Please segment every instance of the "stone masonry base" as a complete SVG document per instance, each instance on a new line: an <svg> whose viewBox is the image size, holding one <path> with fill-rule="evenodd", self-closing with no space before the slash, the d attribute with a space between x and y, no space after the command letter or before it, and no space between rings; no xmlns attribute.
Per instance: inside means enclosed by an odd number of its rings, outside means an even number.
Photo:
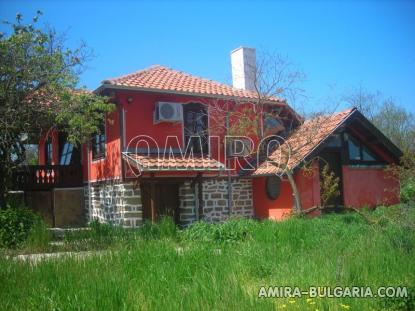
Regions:
<svg viewBox="0 0 415 311"><path fill-rule="evenodd" d="M225 179L213 179L206 179L202 181L202 199L199 203L198 185L191 180L183 182L179 186L179 199L180 203L179 210L179 225L185 227L200 219L212 223L225 221L231 217L253 217L252 183L251 179L232 179L232 204L231 213L228 204L228 181ZM89 221L97 220L100 222L113 224L131 228L140 226L143 221L143 216L140 186L130 182L105 181L101 182L91 183L90 188L90 194L88 185L84 186L85 200L85 205L87 209L87 216ZM199 216L199 211L203 212ZM203 205L199 208L200 203Z"/></svg>

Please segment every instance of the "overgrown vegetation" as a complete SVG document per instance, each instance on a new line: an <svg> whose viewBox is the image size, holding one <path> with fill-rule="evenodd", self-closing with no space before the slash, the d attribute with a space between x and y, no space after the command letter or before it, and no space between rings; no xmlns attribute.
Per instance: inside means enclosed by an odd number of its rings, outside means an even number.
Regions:
<svg viewBox="0 0 415 311"><path fill-rule="evenodd" d="M22 208L8 208L0 211L0 247L11 248L15 248L21 245L28 240L31 235L33 230L39 230L43 223L40 217L29 210L25 208L21 207Z"/></svg>
<svg viewBox="0 0 415 311"><path fill-rule="evenodd" d="M168 218L157 224L147 223L138 230L124 230L117 227L95 223L91 224L91 229L68 235L62 242L73 247L79 242L86 249L107 249L96 257L52 259L33 264L0 258L0 299L3 310L108 310L202 309L329 310L410 310L414 308L415 268L414 258L415 246L415 209L407 205L402 205L361 212L371 221L369 223L357 213L333 214L311 219L297 217L280 222L245 220L234 220L221 224L196 223L186 230L178 230ZM305 289L314 285L337 286L409 286L411 294L410 298L402 299L301 298L290 299L286 298L262 299L257 297L261 286L298 286Z"/></svg>

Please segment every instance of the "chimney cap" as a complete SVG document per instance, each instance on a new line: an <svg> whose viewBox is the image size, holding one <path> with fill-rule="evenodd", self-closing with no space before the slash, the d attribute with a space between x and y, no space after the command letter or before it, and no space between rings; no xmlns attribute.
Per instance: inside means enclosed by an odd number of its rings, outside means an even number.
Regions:
<svg viewBox="0 0 415 311"><path fill-rule="evenodd" d="M245 50L251 50L255 51L255 48L244 46L240 46L236 48L232 50L231 50L230 54L232 54L237 51L242 49Z"/></svg>

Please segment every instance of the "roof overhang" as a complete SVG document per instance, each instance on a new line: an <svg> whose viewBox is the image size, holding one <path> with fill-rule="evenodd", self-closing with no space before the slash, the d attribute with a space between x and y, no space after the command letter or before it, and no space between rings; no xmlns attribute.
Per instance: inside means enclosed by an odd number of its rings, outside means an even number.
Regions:
<svg viewBox="0 0 415 311"><path fill-rule="evenodd" d="M98 88L93 91L94 93L99 94L105 90L109 89L112 90L124 90L145 92L158 93L164 93L176 95L184 95L198 97L204 97L218 99L228 100L241 101L252 102L256 98L233 96L229 96L217 94L188 92L172 90L151 88L146 88L130 86L118 85L106 83L102 83ZM283 100L271 100L267 99L262 101L265 104L272 104L282 106L286 106L292 109L287 103L285 99Z"/></svg>
<svg viewBox="0 0 415 311"><path fill-rule="evenodd" d="M299 160L290 168L293 170L297 170L304 161L309 161L314 157L324 148L327 141L333 134L339 133L343 131L352 123L357 120L362 123L365 127L372 135L376 136L378 140L382 143L383 148L387 149L394 157L396 162L399 162L400 157L403 155L402 151L374 125L360 112L354 107L351 112L329 132L327 134L323 139L314 146ZM270 176L274 175L274 173L263 173L255 174L255 171L252 175L253 177Z"/></svg>
<svg viewBox="0 0 415 311"><path fill-rule="evenodd" d="M148 155L128 152L122 152L123 159L132 167L140 172L217 172L225 170L225 165L217 160L206 157L198 156L184 156L180 154L174 155L175 154L163 155L152 154Z"/></svg>
<svg viewBox="0 0 415 311"><path fill-rule="evenodd" d="M103 83L97 88L92 92L96 94L100 94L106 90L123 90L140 92L155 93L159 93L175 95L210 98L212 99L233 101L243 103L251 103L255 101L255 98L243 97L232 96L220 95L205 93L201 93L187 92L172 90L149 88L145 88L130 86L116 85L107 83ZM289 105L285 99L279 100L261 99L262 104L277 106L285 108L296 118L298 122L304 121L304 118L300 115Z"/></svg>

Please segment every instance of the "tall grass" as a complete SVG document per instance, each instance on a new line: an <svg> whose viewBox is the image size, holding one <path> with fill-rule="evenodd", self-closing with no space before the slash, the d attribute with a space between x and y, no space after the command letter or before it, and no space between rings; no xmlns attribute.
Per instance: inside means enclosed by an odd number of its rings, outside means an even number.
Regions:
<svg viewBox="0 0 415 311"><path fill-rule="evenodd" d="M101 232L101 236L92 238L98 240L105 236L112 236L112 251L100 256L81 259L64 259L42 262L36 265L0 259L0 307L5 310L174 310L182 309L223 310L273 310L277 309L296 310L377 310L404 307L404 301L348 298L294 299L283 298L267 299L257 298L260 286L299 286L305 289L311 286L408 286L414 289L415 277L414 250L415 242L413 222L415 218L413 209L404 209L397 207L393 209L381 209L369 215L374 220L370 225L360 216L355 214L331 215L313 219L292 219L280 222L233 221L220 225L197 224L189 229L180 232L166 220L162 227L147 224L137 231Z"/></svg>

